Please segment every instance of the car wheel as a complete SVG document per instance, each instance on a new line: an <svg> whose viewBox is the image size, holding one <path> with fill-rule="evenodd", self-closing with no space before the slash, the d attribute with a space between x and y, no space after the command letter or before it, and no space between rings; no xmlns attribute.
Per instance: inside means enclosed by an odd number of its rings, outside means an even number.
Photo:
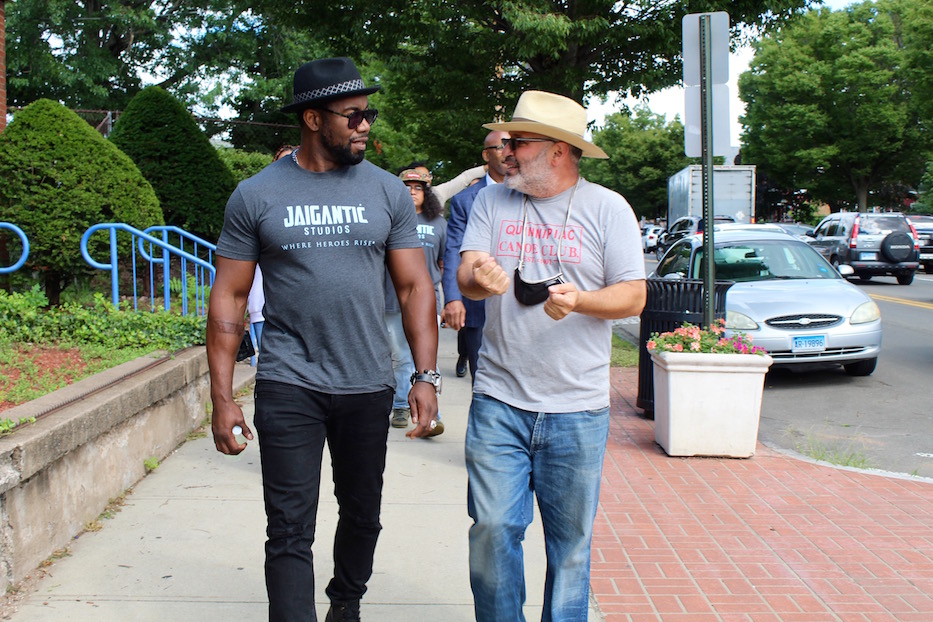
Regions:
<svg viewBox="0 0 933 622"><path fill-rule="evenodd" d="M915 273L911 272L906 274L900 274L896 275L897 280L900 285L910 285L914 278L914 274Z"/></svg>
<svg viewBox="0 0 933 622"><path fill-rule="evenodd" d="M893 263L897 263L907 261L910 257L913 251L914 243L912 236L902 231L897 231L889 234L881 241L881 253L887 260Z"/></svg>
<svg viewBox="0 0 933 622"><path fill-rule="evenodd" d="M872 276L871 274L859 274L857 275L860 281L867 282L871 280Z"/></svg>
<svg viewBox="0 0 933 622"><path fill-rule="evenodd" d="M846 374L852 376L867 376L872 374L876 367L877 362L877 358L871 358L873 359L864 360L846 364L843 365Z"/></svg>

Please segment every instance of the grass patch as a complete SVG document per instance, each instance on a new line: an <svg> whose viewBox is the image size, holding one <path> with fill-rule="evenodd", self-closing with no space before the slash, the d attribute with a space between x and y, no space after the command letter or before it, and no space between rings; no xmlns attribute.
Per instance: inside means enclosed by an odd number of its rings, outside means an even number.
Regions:
<svg viewBox="0 0 933 622"><path fill-rule="evenodd" d="M637 367L638 363L639 355L637 346L613 334L612 337L612 348L610 365L613 367Z"/></svg>
<svg viewBox="0 0 933 622"><path fill-rule="evenodd" d="M809 439L806 446L798 446L797 451L813 459L836 465L864 469L868 469L873 467L869 459L860 451L849 448L842 448L835 446L828 446L813 439Z"/></svg>

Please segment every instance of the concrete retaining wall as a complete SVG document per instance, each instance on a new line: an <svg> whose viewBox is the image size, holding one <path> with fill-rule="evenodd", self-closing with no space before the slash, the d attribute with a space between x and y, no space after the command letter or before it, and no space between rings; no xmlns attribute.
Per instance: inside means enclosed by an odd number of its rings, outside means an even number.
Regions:
<svg viewBox="0 0 933 622"><path fill-rule="evenodd" d="M23 580L54 552L66 546L105 510L108 504L146 475L145 461L151 457L161 461L206 420L209 397L209 379L205 348L190 348L148 369L159 357L138 359L94 376L33 401L3 412L2 416L16 421L24 417L36 416L64 403L68 405L0 439L0 589ZM237 385L246 387L252 380L252 368L238 366Z"/></svg>

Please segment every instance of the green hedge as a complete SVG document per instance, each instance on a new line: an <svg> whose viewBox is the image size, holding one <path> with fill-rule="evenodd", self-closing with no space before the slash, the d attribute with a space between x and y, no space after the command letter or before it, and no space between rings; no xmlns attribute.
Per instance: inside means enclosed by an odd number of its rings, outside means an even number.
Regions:
<svg viewBox="0 0 933 622"><path fill-rule="evenodd" d="M36 286L30 292L9 294L0 289L0 344L22 343L105 346L110 349L139 348L174 350L205 343L206 317L190 314L186 316L162 310L153 312L117 309L100 294L96 294L93 305L87 307L71 302L47 309L48 300Z"/></svg>
<svg viewBox="0 0 933 622"><path fill-rule="evenodd" d="M124 222L141 229L164 222L158 199L152 188L130 159L78 116L58 103L42 98L17 113L13 121L0 135L0 220L12 222L22 228L30 241L30 254L23 274L37 274L52 304L58 304L61 290L79 276L91 273L80 252L80 238L90 226L103 222ZM92 238L89 250L95 259L107 261L107 235L101 234Z"/></svg>
<svg viewBox="0 0 933 622"><path fill-rule="evenodd" d="M167 222L210 241L216 241L222 227L225 205L235 186L234 176L220 158L216 150L181 103L160 87L152 86L143 90L133 98L115 124L110 140L133 160L157 193Z"/></svg>

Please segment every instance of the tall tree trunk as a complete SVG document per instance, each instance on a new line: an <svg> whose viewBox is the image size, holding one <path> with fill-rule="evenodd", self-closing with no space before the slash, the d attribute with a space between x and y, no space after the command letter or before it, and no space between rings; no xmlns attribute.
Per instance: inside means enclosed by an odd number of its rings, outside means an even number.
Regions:
<svg viewBox="0 0 933 622"><path fill-rule="evenodd" d="M857 198L858 211L863 213L867 211L867 207L869 188L868 180L862 179L858 179L855 183L856 196Z"/></svg>
<svg viewBox="0 0 933 622"><path fill-rule="evenodd" d="M45 289L46 297L48 298L50 307L59 306L62 288L62 275L55 271L47 271L45 277Z"/></svg>

